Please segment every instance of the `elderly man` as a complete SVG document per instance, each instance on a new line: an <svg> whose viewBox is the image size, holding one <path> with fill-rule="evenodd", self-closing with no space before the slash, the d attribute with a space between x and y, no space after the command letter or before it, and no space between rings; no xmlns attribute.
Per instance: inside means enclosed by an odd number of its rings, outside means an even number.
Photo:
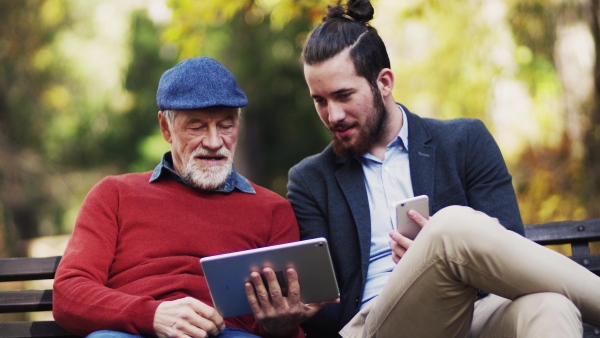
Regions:
<svg viewBox="0 0 600 338"><path fill-rule="evenodd" d="M54 317L59 324L73 333L98 337L124 337L147 336L172 337L182 336L203 337L210 335L221 337L244 337L269 336L268 332L250 315L223 319L214 308L199 260L202 257L295 241L299 236L296 220L290 205L284 198L249 181L235 171L232 164L238 137L240 107L246 106L247 99L231 73L215 60L206 56L184 60L162 75L157 92L158 116L161 132L171 148L153 171L108 177L99 182L89 193L83 204L72 236L56 274L54 289ZM298 336L299 330L289 335Z"/></svg>

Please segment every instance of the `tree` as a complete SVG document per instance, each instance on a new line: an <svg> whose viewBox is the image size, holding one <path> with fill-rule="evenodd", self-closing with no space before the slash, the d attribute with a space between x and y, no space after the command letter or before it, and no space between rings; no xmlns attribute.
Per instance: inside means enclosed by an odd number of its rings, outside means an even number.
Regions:
<svg viewBox="0 0 600 338"><path fill-rule="evenodd" d="M585 161L585 173L589 180L587 185L588 189L586 196L588 217L593 218L600 218L600 117L600 22L599 18L600 14L600 6L598 0L590 0L588 7L585 7L587 15L587 21L590 27L592 34L595 48L594 69L593 75L594 83L593 103L591 107L588 121L589 125L584 139L586 152Z"/></svg>
<svg viewBox="0 0 600 338"><path fill-rule="evenodd" d="M0 221L4 230L4 245L0 251L10 255L24 255L24 247L16 240L37 236L40 219L38 209L51 213L57 209L52 202L48 189L47 180L54 170L51 163L47 162L43 153L45 129L48 125L55 107L61 107L63 96L68 95L66 88L57 83L62 77L63 67L53 55L51 46L60 30L69 23L66 6L63 2L47 0L49 1L0 1L0 217Z"/></svg>
<svg viewBox="0 0 600 338"><path fill-rule="evenodd" d="M37 1L0 2L0 222L3 238L0 253L12 256L25 256L25 240L38 236L71 232L80 203L87 192L102 176L124 172L134 167L150 171L157 162L147 167L142 145L157 126L155 95L157 83L161 73L176 61L173 57L161 57L158 27L149 21L144 11L135 12L131 29L126 26L133 8L125 2L43 0ZM126 36L130 36L131 54L134 59L128 69ZM128 70L123 84L121 67Z"/></svg>
<svg viewBox="0 0 600 338"><path fill-rule="evenodd" d="M554 102L538 112L538 123L547 128L545 141L528 147L523 153L515 166L517 174L517 190L524 219L534 222L569 219L600 218L600 197L598 143L597 133L599 121L598 100L599 83L597 77L598 61L597 51L599 46L598 31L598 10L596 1L576 1L566 0L549 3L535 0L513 2L513 12L510 17L517 43L531 51L532 61L521 65L521 77L527 81L531 95L539 101Z"/></svg>

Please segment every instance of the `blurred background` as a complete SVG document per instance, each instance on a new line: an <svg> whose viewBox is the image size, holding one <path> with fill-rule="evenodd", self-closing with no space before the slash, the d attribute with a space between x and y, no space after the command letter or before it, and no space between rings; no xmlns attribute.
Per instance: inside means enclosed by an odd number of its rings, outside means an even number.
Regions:
<svg viewBox="0 0 600 338"><path fill-rule="evenodd" d="M160 74L184 58L206 54L220 60L236 77L251 102L242 112L242 132L236 155L236 168L248 178L285 196L288 169L304 157L321 151L331 138L317 116L302 75L299 58L304 37L321 19L330 1L310 0L85 0L0 0L0 256L48 255L43 246L55 247L59 256L87 191L104 176L153 169L168 146L158 129L155 95ZM596 51L600 45L598 0L372 0L376 11L373 23L386 43L396 77L394 97L420 116L440 118L471 117L482 119L498 141L513 177L524 222L529 223L600 217L600 83L597 74L600 58Z"/></svg>

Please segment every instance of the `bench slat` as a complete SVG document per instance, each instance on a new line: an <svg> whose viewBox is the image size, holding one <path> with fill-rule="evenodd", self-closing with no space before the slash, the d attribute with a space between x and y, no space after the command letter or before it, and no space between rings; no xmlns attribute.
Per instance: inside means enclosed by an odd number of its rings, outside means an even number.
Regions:
<svg viewBox="0 0 600 338"><path fill-rule="evenodd" d="M52 290L21 290L17 291L0 291L0 313L12 313L38 311L48 311L52 310Z"/></svg>
<svg viewBox="0 0 600 338"><path fill-rule="evenodd" d="M58 256L54 257L33 258L29 257L7 258L0 259L0 282L11 281L40 280L41 279L53 279L55 274L56 269L60 261L61 257Z"/></svg>
<svg viewBox="0 0 600 338"><path fill-rule="evenodd" d="M542 224L531 224L525 226L525 236L530 239L543 245L552 244L557 244L577 242L600 241L600 219L591 219L589 220L553 222Z"/></svg>
<svg viewBox="0 0 600 338"><path fill-rule="evenodd" d="M569 257L579 264L585 267L591 271L598 275L600 275L600 255L594 255L590 256L577 256Z"/></svg>
<svg viewBox="0 0 600 338"><path fill-rule="evenodd" d="M70 333L61 327L53 321L38 321L36 322L0 322L0 336L8 338L26 337L54 337L58 338L63 337L78 337Z"/></svg>

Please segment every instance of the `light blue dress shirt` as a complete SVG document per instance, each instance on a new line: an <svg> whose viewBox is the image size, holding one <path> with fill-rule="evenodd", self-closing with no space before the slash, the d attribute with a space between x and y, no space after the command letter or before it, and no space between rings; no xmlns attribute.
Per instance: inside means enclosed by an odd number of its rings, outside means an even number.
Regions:
<svg viewBox="0 0 600 338"><path fill-rule="evenodd" d="M363 295L361 307L365 305L380 293L395 265L391 257L392 253L388 243L390 230L396 229L396 219L395 204L399 201L409 198L414 197L410 173L408 151L408 134L407 117L405 111L401 108L403 115L403 125L398 135L387 147L383 161L369 153L357 157L362 165L370 210L371 222L371 236L370 259L365 288Z"/></svg>

